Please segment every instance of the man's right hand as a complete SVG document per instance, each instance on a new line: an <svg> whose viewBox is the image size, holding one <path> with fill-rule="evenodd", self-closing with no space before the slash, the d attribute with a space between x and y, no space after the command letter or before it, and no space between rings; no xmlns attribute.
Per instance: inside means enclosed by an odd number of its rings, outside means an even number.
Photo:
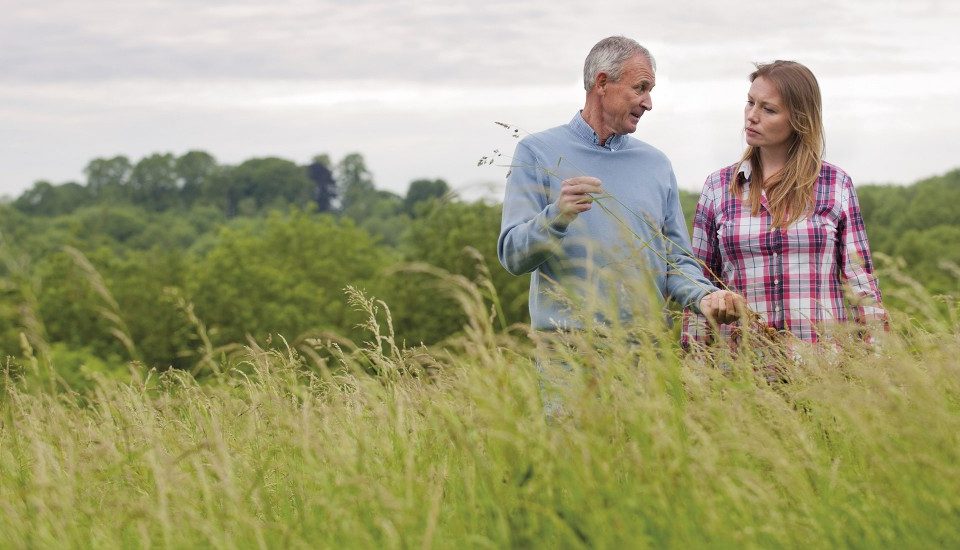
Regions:
<svg viewBox="0 0 960 550"><path fill-rule="evenodd" d="M589 195L598 195L603 193L600 180L594 177L581 176L567 179L562 182L560 196L557 202L560 213L557 221L565 227L580 214L589 210L592 206L592 199Z"/></svg>
<svg viewBox="0 0 960 550"><path fill-rule="evenodd" d="M702 314L708 318L720 324L728 324L740 318L746 311L747 305L744 297L731 291L725 290L719 290L706 295L701 300L699 306Z"/></svg>

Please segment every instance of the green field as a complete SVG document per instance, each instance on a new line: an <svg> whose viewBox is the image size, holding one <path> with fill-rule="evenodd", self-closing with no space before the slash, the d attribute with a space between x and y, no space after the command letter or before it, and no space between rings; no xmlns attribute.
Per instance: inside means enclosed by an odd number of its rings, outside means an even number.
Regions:
<svg viewBox="0 0 960 550"><path fill-rule="evenodd" d="M960 544L960 331L953 305L926 319L894 312L894 328L871 347L852 337L775 360L770 346L748 344L735 356L719 351L711 358L682 356L661 321L563 337L551 357L573 366L573 373L556 396L563 411L545 417L530 341L521 330L494 329L482 291L462 278L446 281L469 315L465 333L441 347L402 349L391 338L389 311L373 300L352 292L351 304L367 316L367 343L359 346L316 339L294 350L277 338L269 348L254 344L225 353L198 371L145 372L133 364L129 381L103 379L82 394L69 391L45 359L25 343L23 365L7 362L0 401L0 545L7 547L385 547L389 548L534 547L954 547ZM776 381L769 381L770 366L779 369Z"/></svg>

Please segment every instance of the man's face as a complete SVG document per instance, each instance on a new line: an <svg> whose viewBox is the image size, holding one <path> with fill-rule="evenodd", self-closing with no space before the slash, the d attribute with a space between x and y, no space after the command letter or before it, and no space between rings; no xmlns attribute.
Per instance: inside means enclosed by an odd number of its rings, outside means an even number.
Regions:
<svg viewBox="0 0 960 550"><path fill-rule="evenodd" d="M601 86L601 102L604 124L608 130L615 134L627 134L635 132L640 118L645 112L652 109L652 101L650 93L655 85L655 75L649 61L642 54L637 54L625 63L620 79L615 82L608 79Z"/></svg>

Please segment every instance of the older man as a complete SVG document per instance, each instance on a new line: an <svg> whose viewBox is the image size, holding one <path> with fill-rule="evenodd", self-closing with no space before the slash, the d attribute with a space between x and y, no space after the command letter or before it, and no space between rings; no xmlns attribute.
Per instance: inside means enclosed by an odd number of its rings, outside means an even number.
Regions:
<svg viewBox="0 0 960 550"><path fill-rule="evenodd" d="M589 52L584 65L585 105L568 124L528 136L518 143L508 176L497 255L505 268L515 275L531 273L529 305L533 328L543 330L582 328L585 322L631 321L639 311L649 312L650 301L639 296L641 287L648 286L659 303L668 298L724 323L736 319L742 297L713 287L689 252L689 238L679 203L677 184L670 162L662 152L631 136L644 113L652 109L651 92L655 85L655 63L649 51L633 40L620 36L603 39Z"/></svg>

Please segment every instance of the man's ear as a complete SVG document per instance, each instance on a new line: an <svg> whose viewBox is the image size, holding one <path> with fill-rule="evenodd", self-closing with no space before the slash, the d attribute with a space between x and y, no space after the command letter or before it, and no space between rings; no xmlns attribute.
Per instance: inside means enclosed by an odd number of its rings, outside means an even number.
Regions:
<svg viewBox="0 0 960 550"><path fill-rule="evenodd" d="M609 81L608 75L604 72L601 72L596 75L595 80L595 86L602 92Z"/></svg>

